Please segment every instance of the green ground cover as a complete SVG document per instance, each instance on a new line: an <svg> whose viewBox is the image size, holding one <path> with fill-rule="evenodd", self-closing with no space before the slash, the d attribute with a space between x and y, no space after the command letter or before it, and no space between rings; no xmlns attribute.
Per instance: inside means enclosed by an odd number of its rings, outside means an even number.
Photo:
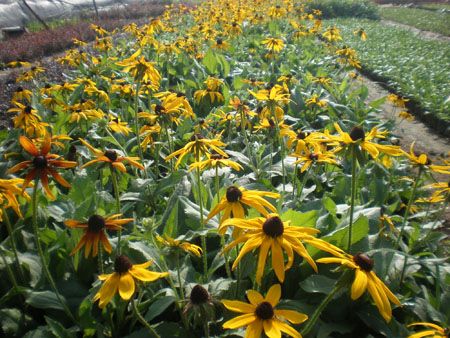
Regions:
<svg viewBox="0 0 450 338"><path fill-rule="evenodd" d="M385 80L387 84L401 94L416 101L425 110L445 121L450 121L450 104L449 100L450 92L450 67L449 63L450 45L444 42L425 40L404 29L385 26L379 22L367 20L349 19L338 19L325 22L324 25L336 25L340 28L344 38L352 48L356 49L364 69ZM352 33L363 26L368 36L367 41L363 41Z"/></svg>
<svg viewBox="0 0 450 338"><path fill-rule="evenodd" d="M380 7L381 18L394 21L412 26L422 30L430 31L450 36L450 13L441 11L432 11L418 8L398 7Z"/></svg>

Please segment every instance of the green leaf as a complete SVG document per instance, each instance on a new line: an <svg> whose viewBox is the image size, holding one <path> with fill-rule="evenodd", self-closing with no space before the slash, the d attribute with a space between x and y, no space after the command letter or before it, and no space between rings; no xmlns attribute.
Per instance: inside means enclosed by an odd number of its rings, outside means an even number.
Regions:
<svg viewBox="0 0 450 338"><path fill-rule="evenodd" d="M281 215L281 219L284 221L291 221L291 225L295 226L306 227L315 227L318 217L318 212L317 210L313 210L303 213L290 209Z"/></svg>
<svg viewBox="0 0 450 338"><path fill-rule="evenodd" d="M328 294L333 288L336 282L335 280L322 275L312 275L300 283L300 287L305 291L311 293L317 293Z"/></svg>
<svg viewBox="0 0 450 338"><path fill-rule="evenodd" d="M214 52L210 49L205 55L202 61L202 63L206 68L209 74L212 75L216 73L218 64L216 56Z"/></svg>
<svg viewBox="0 0 450 338"><path fill-rule="evenodd" d="M56 338L71 338L75 337L74 333L68 330L58 322L54 320L47 316L45 316L45 319L47 323L50 328L50 330Z"/></svg>
<svg viewBox="0 0 450 338"><path fill-rule="evenodd" d="M150 307L147 312L144 318L148 321L150 321L165 311L171 304L175 302L175 298L172 296L166 296L156 300Z"/></svg>
<svg viewBox="0 0 450 338"><path fill-rule="evenodd" d="M362 215L353 223L352 232L352 245L358 242L364 238L368 236L369 228L369 222L367 217ZM346 248L348 241L349 229L349 225L334 231L328 235L321 238L337 246L342 248Z"/></svg>
<svg viewBox="0 0 450 338"><path fill-rule="evenodd" d="M386 96L382 97L378 99L374 100L369 103L369 106L374 107L372 108L378 109L384 104L386 100Z"/></svg>
<svg viewBox="0 0 450 338"><path fill-rule="evenodd" d="M57 298L55 293L50 291L33 291L35 292L30 292L26 300L26 303L36 308L45 309L53 309L64 310L62 305Z"/></svg>

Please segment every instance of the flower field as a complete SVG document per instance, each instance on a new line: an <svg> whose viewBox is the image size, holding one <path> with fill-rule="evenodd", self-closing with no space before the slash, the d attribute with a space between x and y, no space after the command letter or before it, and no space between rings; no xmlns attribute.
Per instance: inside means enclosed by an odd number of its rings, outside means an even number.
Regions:
<svg viewBox="0 0 450 338"><path fill-rule="evenodd" d="M321 12L296 1L210 1L193 6L168 5L164 14L140 27L130 23L118 35L94 25L95 43L75 42L79 48L69 50L57 60L68 67L61 83L48 83L43 67L24 68L17 79L17 88L11 100L11 129L0 131L2 158L0 164L0 336L15 337L359 337L447 337L449 306L448 239L444 223L449 199L450 158L432 159L414 151L414 144L403 150L392 136L393 123L380 120L379 108L385 99L367 102L368 90L359 80L360 59L356 50L348 47L350 39L369 43L372 31L360 25L347 36L332 22L321 20ZM408 99L392 94L387 98L402 109ZM15 62L10 66L23 66L27 63Z"/></svg>

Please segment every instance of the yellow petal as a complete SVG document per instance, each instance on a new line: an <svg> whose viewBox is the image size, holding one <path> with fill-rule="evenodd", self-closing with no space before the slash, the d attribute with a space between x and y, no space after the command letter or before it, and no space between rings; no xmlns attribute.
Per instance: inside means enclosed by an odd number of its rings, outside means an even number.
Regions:
<svg viewBox="0 0 450 338"><path fill-rule="evenodd" d="M308 316L299 312L292 310L275 310L275 314L277 317L281 317L291 322L291 323L298 324L302 323L308 319Z"/></svg>
<svg viewBox="0 0 450 338"><path fill-rule="evenodd" d="M152 282L160 278L166 277L168 275L167 271L166 273L162 273L150 271L145 269L146 268L141 268L135 265L133 265L133 266L129 271L130 274L137 279L144 282ZM145 263L143 264L149 264L147 263L149 262Z"/></svg>
<svg viewBox="0 0 450 338"><path fill-rule="evenodd" d="M258 292L254 290L248 290L246 293L247 297L251 304L256 306L264 301L264 297Z"/></svg>
<svg viewBox="0 0 450 338"><path fill-rule="evenodd" d="M223 305L229 310L234 312L245 313L251 313L253 314L256 308L256 306L248 303L246 303L239 301L226 300L222 300Z"/></svg>
<svg viewBox="0 0 450 338"><path fill-rule="evenodd" d="M264 320L263 322L263 326L265 334L270 338L281 338L281 332L279 328L274 320Z"/></svg>
<svg viewBox="0 0 450 338"><path fill-rule="evenodd" d="M359 298L365 291L367 287L368 278L366 272L361 271L360 269L356 269L355 272L355 278L351 288L351 296L352 300L355 300Z"/></svg>
<svg viewBox="0 0 450 338"><path fill-rule="evenodd" d="M249 313L237 317L228 321L223 324L223 328L226 329L235 329L249 324L256 320L257 318L254 313Z"/></svg>
<svg viewBox="0 0 450 338"><path fill-rule="evenodd" d="M127 300L128 300L133 296L135 289L135 283L133 278L131 274L127 272L128 273L125 273L120 276L119 287L119 293L122 299Z"/></svg>
<svg viewBox="0 0 450 338"><path fill-rule="evenodd" d="M274 308L278 303L280 299L281 295L281 286L280 284L276 284L272 286L271 286L265 298L265 301L269 302Z"/></svg>

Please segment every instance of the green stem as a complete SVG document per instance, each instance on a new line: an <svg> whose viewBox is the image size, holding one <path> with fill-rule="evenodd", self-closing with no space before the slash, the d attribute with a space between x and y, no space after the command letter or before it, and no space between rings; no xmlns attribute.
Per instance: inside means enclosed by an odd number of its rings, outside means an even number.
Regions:
<svg viewBox="0 0 450 338"><path fill-rule="evenodd" d="M14 288L17 292L19 291L19 287L17 281L11 268L6 259L6 258L4 254L0 247L0 255L6 268L8 276L13 286L13 290Z"/></svg>
<svg viewBox="0 0 450 338"><path fill-rule="evenodd" d="M322 301L316 309L312 316L309 319L305 327L302 331L301 333L303 336L307 336L307 335L314 327L322 312L334 297L340 290L345 284L343 282L345 278L346 280L346 273L343 273L336 283L333 289Z"/></svg>
<svg viewBox="0 0 450 338"><path fill-rule="evenodd" d="M179 255L179 251L177 248L176 257L177 271L177 275L180 292L181 299L185 299L183 284L181 278L180 268Z"/></svg>
<svg viewBox="0 0 450 338"><path fill-rule="evenodd" d="M110 166L111 178L113 186L115 199L116 201L116 212L121 215L121 210L120 197L119 188L117 179L117 175L113 166ZM118 237L117 250L119 256L121 253L121 241L122 229L118 229Z"/></svg>
<svg viewBox="0 0 450 338"><path fill-rule="evenodd" d="M204 229L204 224L203 205L201 189L201 179L200 168L197 167L196 174L197 172L198 199L199 203L200 213L201 231L205 230ZM201 236L201 243L203 252L202 257L203 261L204 279L205 284L207 281L208 266L207 265L207 254L206 237L203 233ZM197 162L200 160L198 157Z"/></svg>
<svg viewBox="0 0 450 338"><path fill-rule="evenodd" d="M101 245L99 245L98 256L98 269L100 274L104 274L103 259L103 250Z"/></svg>
<svg viewBox="0 0 450 338"><path fill-rule="evenodd" d="M144 159L143 152L141 147L141 143L139 129L138 111L139 109L139 93L141 85L141 83L137 81L136 85L136 89L134 107L134 125L137 143L138 152L142 165L144 165ZM144 170L144 177L147 178L147 173L145 169Z"/></svg>
<svg viewBox="0 0 450 338"><path fill-rule="evenodd" d="M352 231L354 215L354 207L355 201L357 180L356 179L356 145L352 145L352 167L351 188L351 197L350 214L350 218L348 235L348 239L347 252L351 253L352 239Z"/></svg>
<svg viewBox="0 0 450 338"><path fill-rule="evenodd" d="M292 184L293 188L292 193L292 197L294 200L295 195L295 191L297 184L297 175L298 167L298 163L295 163L295 166L293 176Z"/></svg>
<svg viewBox="0 0 450 338"><path fill-rule="evenodd" d="M18 267L19 275L21 281L24 281L24 277L25 275L19 260L17 247L15 242L13 229L8 215L5 208L2 208L3 216L9 236L11 248L12 248L16 263L17 267Z"/></svg>
<svg viewBox="0 0 450 338"><path fill-rule="evenodd" d="M152 336L156 338L161 338L161 337L145 319L140 313L137 307L136 302L137 301L133 300L131 302L135 314L140 323L145 327L146 327L150 334Z"/></svg>
<svg viewBox="0 0 450 338"><path fill-rule="evenodd" d="M32 223L35 241L44 274L49 282L52 289L62 306L64 311L71 320L75 323L75 319L72 314L70 310L65 303L60 295L55 282L50 272L39 238L39 231L37 223L37 195L38 179L36 179L34 183L32 198Z"/></svg>
<svg viewBox="0 0 450 338"><path fill-rule="evenodd" d="M237 268L237 276L236 291L235 298L238 298L240 295L240 288L241 278L242 276L240 263L238 263ZM237 245L235 248L236 253L236 257L238 257L239 253L239 250Z"/></svg>
<svg viewBox="0 0 450 338"><path fill-rule="evenodd" d="M398 250L400 245L401 238L402 238L407 221L412 203L413 203L422 171L422 167L420 167L412 189L410 197L408 201L400 230L396 241L393 248L394 250ZM406 272L406 267L408 259L406 255L403 264L400 282L399 286L401 286L403 281L405 270ZM394 256L393 252L389 257L388 263L386 267L385 275L387 276L391 266Z"/></svg>

